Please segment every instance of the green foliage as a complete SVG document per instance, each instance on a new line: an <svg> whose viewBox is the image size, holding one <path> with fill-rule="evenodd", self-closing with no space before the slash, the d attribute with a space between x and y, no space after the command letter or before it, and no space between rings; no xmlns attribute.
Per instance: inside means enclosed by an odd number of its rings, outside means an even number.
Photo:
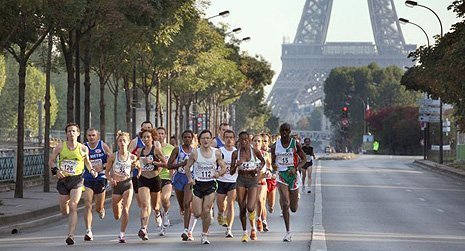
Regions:
<svg viewBox="0 0 465 251"><path fill-rule="evenodd" d="M322 111L322 107L316 107L312 112L310 116L310 121L309 130L314 131L319 131L321 130L323 115Z"/></svg>
<svg viewBox="0 0 465 251"><path fill-rule="evenodd" d="M447 33L441 38L437 39L435 44L429 47L423 46L419 48L409 56L418 61L418 64L408 70L402 78L402 84L409 89L422 91L432 95L434 97L440 97L445 103L454 104L455 114L460 130L465 130L465 99L463 99L465 92L465 75L462 73L465 72L465 62L463 59L465 55L465 20L452 25L452 32ZM458 17L463 18L465 14L465 2L462 0L453 2L449 8L456 12Z"/></svg>
<svg viewBox="0 0 465 251"><path fill-rule="evenodd" d="M0 96L0 107L2 107L2 113L0 113L0 128L17 128L17 119L18 93L18 79L17 74L18 70L18 66L16 62L8 57L6 65L6 84L4 89ZM31 129L36 135L38 128L38 101L43 100L45 93L45 74L43 73L37 68L33 66L27 67L26 84L25 113L25 129ZM51 124L53 125L56 121L58 109L58 102L55 88L51 87ZM42 120L44 121L45 117L44 111Z"/></svg>
<svg viewBox="0 0 465 251"><path fill-rule="evenodd" d="M365 106L367 102L372 110L377 110L389 107L396 107L415 106L417 99L421 97L420 93L409 90L400 85L403 70L393 65L382 69L374 63L364 67L341 67L333 69L326 80L324 88L325 93L324 108L324 112L331 122L334 127L336 137L343 128L341 123L342 119L342 109L344 106L348 107L349 125L346 129L349 139L354 149L358 149L358 147L361 143L364 126Z"/></svg>
<svg viewBox="0 0 465 251"><path fill-rule="evenodd" d="M1 53L0 56L0 95L2 92L3 88L5 84L6 78L6 69L5 58Z"/></svg>

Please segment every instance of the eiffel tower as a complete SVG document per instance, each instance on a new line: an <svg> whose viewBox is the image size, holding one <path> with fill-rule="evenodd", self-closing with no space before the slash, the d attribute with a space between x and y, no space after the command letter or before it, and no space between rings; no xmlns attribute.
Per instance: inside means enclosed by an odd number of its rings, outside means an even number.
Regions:
<svg viewBox="0 0 465 251"><path fill-rule="evenodd" d="M383 67L394 65L401 67L413 65L412 61L407 58L408 52L416 49L416 45L407 45L402 34L393 0L367 0L375 43L367 42L326 42L326 38L330 19L333 0L306 0L301 19L293 43L282 43L282 69L267 99L274 115L286 122L295 123L304 116L309 116L315 107L322 104L324 96L323 88L326 77L333 68L343 66L364 66L374 62Z"/></svg>

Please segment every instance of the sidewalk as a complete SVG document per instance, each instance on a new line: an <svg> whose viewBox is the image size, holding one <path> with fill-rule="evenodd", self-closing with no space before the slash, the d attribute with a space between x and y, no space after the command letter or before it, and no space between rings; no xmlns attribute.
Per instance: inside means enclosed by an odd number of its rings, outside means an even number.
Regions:
<svg viewBox="0 0 465 251"><path fill-rule="evenodd" d="M413 164L419 167L427 169L436 172L442 173L447 175L456 177L461 178L465 178L465 170L462 170L458 169L442 164L427 160L414 160Z"/></svg>
<svg viewBox="0 0 465 251"><path fill-rule="evenodd" d="M36 220L50 216L59 214L58 193L56 189L55 190L56 183L50 183L50 193L43 192L43 185L24 188L23 198L14 198L14 190L0 193L0 199L1 203L0 208L0 236L4 236L5 233L10 233L14 229L20 230L24 228L36 226L42 224L40 221L34 223Z"/></svg>

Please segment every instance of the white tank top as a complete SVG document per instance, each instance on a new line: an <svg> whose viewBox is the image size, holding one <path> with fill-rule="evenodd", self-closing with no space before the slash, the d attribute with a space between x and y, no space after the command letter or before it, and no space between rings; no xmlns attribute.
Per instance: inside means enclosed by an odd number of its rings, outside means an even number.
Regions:
<svg viewBox="0 0 465 251"><path fill-rule="evenodd" d="M233 175L230 174L230 170L232 157L232 154L236 149L234 146L232 151L228 151L225 147L220 147L219 149L221 152L225 163L227 168L227 172L222 176L221 176L216 180L223 182L231 183L235 183L237 179L238 175L238 172L234 172L236 173Z"/></svg>
<svg viewBox="0 0 465 251"><path fill-rule="evenodd" d="M259 164L261 162L256 157L254 153L254 151L252 147L250 147L250 149L251 157L249 161L245 162L243 162L239 167L238 165L238 170L247 171L253 171L256 169L257 165L257 160ZM237 161L239 161L240 157L240 148L238 151L237 157Z"/></svg>
<svg viewBox="0 0 465 251"><path fill-rule="evenodd" d="M131 157L130 159L131 154L128 154L128 156L126 160L120 160L118 154L119 156L118 152L115 153L116 157L115 160L113 164L113 171L116 175L129 178L130 176L132 162Z"/></svg>
<svg viewBox="0 0 465 251"><path fill-rule="evenodd" d="M295 160L296 144L295 140L291 138L291 140L288 147L284 148L282 145L281 140L277 140L275 150L276 159L276 163L278 167L278 171L287 171L289 167L295 167Z"/></svg>
<svg viewBox="0 0 465 251"><path fill-rule="evenodd" d="M194 163L193 167L194 179L198 181L206 182L207 181L211 181L216 180L212 177L217 168L216 158L216 154L215 154L217 150L216 148L210 147L210 148L212 152L210 157L206 158L201 154L201 152L200 148L196 148L197 154L197 159Z"/></svg>

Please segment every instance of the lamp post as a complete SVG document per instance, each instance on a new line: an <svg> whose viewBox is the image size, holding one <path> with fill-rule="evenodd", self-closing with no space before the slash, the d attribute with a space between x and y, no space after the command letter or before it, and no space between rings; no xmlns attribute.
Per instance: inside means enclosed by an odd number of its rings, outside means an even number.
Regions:
<svg viewBox="0 0 465 251"><path fill-rule="evenodd" d="M428 159L427 158L428 145L429 139L428 140L429 132L429 122L424 122L426 123L426 127L424 129L424 138L423 142L424 160ZM399 18L399 21L403 24L411 24L417 27L422 30L422 31L426 37L427 41L427 46L430 47L430 42L429 37L425 30L420 26L419 25L404 18ZM429 95L427 94L426 94L427 96Z"/></svg>
<svg viewBox="0 0 465 251"><path fill-rule="evenodd" d="M227 10L225 11L219 12L218 14L210 17L206 18L206 20L209 20L216 17L220 16L225 17L229 16L230 12Z"/></svg>
<svg viewBox="0 0 465 251"><path fill-rule="evenodd" d="M439 131L440 135L439 154L439 163L442 164L443 162L443 127L442 122L443 124L442 111L442 101L440 97L439 98L440 111L439 118L439 122L440 126ZM440 36L442 39L443 35L443 27L441 19L439 17L435 11L428 7L417 3L416 1L406 1L405 4L409 7L413 7L417 6L422 7L428 10L434 14L439 22L440 26Z"/></svg>
<svg viewBox="0 0 465 251"><path fill-rule="evenodd" d="M239 27L237 28L236 28L224 34L227 35L233 33L239 33L243 30Z"/></svg>

